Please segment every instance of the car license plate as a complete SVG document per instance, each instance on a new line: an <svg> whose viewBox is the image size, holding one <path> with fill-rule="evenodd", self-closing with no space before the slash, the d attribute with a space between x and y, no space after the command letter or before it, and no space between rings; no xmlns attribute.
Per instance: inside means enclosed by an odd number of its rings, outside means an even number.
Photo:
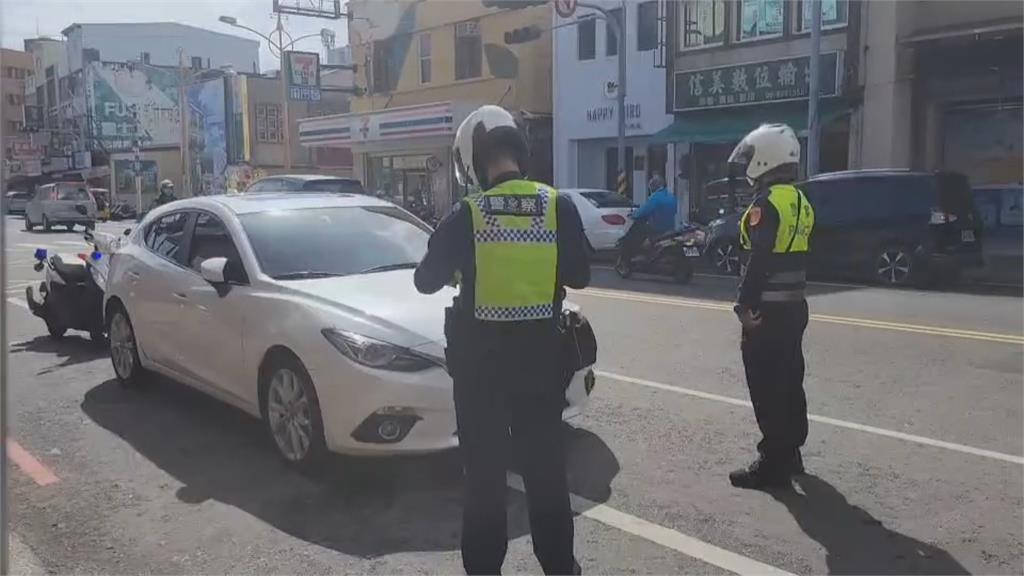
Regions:
<svg viewBox="0 0 1024 576"><path fill-rule="evenodd" d="M962 242L975 242L975 235L973 230L962 230Z"/></svg>
<svg viewBox="0 0 1024 576"><path fill-rule="evenodd" d="M696 257L700 256L699 248L695 247L684 247L684 255L688 257Z"/></svg>

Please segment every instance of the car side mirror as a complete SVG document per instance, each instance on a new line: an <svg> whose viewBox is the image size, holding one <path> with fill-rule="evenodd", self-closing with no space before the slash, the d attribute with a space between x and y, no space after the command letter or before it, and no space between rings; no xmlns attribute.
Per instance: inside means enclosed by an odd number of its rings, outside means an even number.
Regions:
<svg viewBox="0 0 1024 576"><path fill-rule="evenodd" d="M225 270L228 263L228 259L224 257L215 257L209 258L203 261L200 266L202 278L213 285L225 284Z"/></svg>

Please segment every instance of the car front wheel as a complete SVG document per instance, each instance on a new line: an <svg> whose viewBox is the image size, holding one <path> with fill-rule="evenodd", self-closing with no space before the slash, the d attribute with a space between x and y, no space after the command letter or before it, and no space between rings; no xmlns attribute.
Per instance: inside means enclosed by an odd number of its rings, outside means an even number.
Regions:
<svg viewBox="0 0 1024 576"><path fill-rule="evenodd" d="M913 258L913 252L905 246L899 245L889 245L883 247L875 261L874 270L875 279L882 284L893 286L903 286L911 283L915 273Z"/></svg>
<svg viewBox="0 0 1024 576"><path fill-rule="evenodd" d="M263 412L268 431L278 452L288 464L305 471L312 471L322 463L327 453L322 419L317 395L307 371L296 358L282 354L273 360L263 376L265 389Z"/></svg>
<svg viewBox="0 0 1024 576"><path fill-rule="evenodd" d="M26 231L32 231L34 227L34 225L26 212L25 216L24 217L24 227Z"/></svg>
<svg viewBox="0 0 1024 576"><path fill-rule="evenodd" d="M110 355L117 379L122 386L129 387L138 385L143 377L145 372L140 363L137 342L131 322L125 309L120 305L116 305L110 317L108 328Z"/></svg>

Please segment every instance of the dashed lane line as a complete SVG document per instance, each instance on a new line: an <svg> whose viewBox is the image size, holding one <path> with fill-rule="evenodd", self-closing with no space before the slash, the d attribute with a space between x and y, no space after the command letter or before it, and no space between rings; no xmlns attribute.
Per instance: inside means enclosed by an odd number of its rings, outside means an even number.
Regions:
<svg viewBox="0 0 1024 576"><path fill-rule="evenodd" d="M809 414L808 420L824 424L901 440L917 444L959 452L1017 464L1024 465L1024 457L921 436L819 415ZM594 370L598 376L655 389L748 408L753 408L750 402L735 398L629 376L601 370Z"/></svg>
<svg viewBox="0 0 1024 576"><path fill-rule="evenodd" d="M676 551L690 557L740 575L759 575L792 576L791 573L719 547L683 533L623 512L604 504L598 503L571 493L571 502L573 510L579 515L659 545ZM520 492L525 492L522 479L518 474L509 473L507 477L508 486Z"/></svg>
<svg viewBox="0 0 1024 576"><path fill-rule="evenodd" d="M954 328L883 321L862 318L837 316L818 314L810 314L810 320L827 323L894 331L952 337L966 339L1024 345L1024 336L1015 334L984 332ZM588 288L581 290L571 290L572 294L577 295L674 306L732 312L732 305L704 300L665 296L657 296L634 292Z"/></svg>

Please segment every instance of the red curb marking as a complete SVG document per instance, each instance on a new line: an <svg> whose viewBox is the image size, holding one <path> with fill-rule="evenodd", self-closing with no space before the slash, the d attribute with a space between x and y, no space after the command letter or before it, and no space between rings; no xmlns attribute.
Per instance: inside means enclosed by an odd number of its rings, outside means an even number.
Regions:
<svg viewBox="0 0 1024 576"><path fill-rule="evenodd" d="M15 463L20 469L40 486L45 486L59 482L59 478L48 468L18 444L15 440L8 438L7 443L7 451L9 459Z"/></svg>

